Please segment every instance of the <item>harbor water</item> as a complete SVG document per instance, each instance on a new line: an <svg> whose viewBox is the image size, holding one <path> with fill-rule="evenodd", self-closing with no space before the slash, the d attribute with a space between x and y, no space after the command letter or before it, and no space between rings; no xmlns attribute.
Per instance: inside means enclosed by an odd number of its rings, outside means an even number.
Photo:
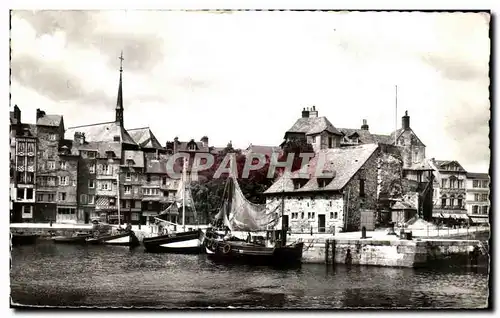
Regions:
<svg viewBox="0 0 500 318"><path fill-rule="evenodd" d="M291 308L307 308L324 309L362 307L439 308L486 308L488 299L488 268L465 269L461 268L434 269L422 269L355 266L304 264L297 268L283 269L235 265L215 264L204 255L149 254L144 252L142 247L135 248L107 246L80 246L56 244L49 241L41 241L34 245L18 246L11 248L11 295L13 303L44 306L149 307L178 308L194 307Z"/></svg>

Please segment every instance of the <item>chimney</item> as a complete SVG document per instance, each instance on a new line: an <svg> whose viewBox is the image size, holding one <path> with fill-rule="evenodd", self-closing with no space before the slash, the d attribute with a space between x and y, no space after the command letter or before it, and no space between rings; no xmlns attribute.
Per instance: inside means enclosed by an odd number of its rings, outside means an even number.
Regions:
<svg viewBox="0 0 500 318"><path fill-rule="evenodd" d="M402 118L402 128L405 130L410 128L410 117L408 116L408 112L406 109L405 114Z"/></svg>
<svg viewBox="0 0 500 318"><path fill-rule="evenodd" d="M75 132L74 135L74 142L76 142L78 144L83 145L85 142L85 133L79 132Z"/></svg>
<svg viewBox="0 0 500 318"><path fill-rule="evenodd" d="M312 106L312 108L309 113L309 117L318 117L318 112L315 108L315 106Z"/></svg>
<svg viewBox="0 0 500 318"><path fill-rule="evenodd" d="M41 110L38 107L36 110L36 121L39 121L37 120L45 116L45 112Z"/></svg>
<svg viewBox="0 0 500 318"><path fill-rule="evenodd" d="M18 124L21 124L21 111L17 105L15 105L14 108L14 117L17 121Z"/></svg>
<svg viewBox="0 0 500 318"><path fill-rule="evenodd" d="M207 136L203 136L200 141L201 141L204 147L208 147L209 138Z"/></svg>
<svg viewBox="0 0 500 318"><path fill-rule="evenodd" d="M363 121L363 123L361 127L362 130L366 130L367 132L369 129L369 125L368 127L367 120L365 119L363 119L362 123Z"/></svg>
<svg viewBox="0 0 500 318"><path fill-rule="evenodd" d="M309 112L310 111L306 110L306 108L303 108L302 114L302 118L308 118L309 116Z"/></svg>
<svg viewBox="0 0 500 318"><path fill-rule="evenodd" d="M174 139L173 146L173 153L177 153L178 143L179 143L178 138L179 137L175 137Z"/></svg>

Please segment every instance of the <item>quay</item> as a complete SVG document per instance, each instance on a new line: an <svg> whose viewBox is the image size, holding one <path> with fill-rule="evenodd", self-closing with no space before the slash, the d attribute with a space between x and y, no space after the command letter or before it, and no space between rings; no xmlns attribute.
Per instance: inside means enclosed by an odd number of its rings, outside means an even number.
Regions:
<svg viewBox="0 0 500 318"><path fill-rule="evenodd" d="M287 241L292 242L300 240L304 242L303 263L366 265L396 267L422 267L439 264L451 264L459 266L477 265L478 260L482 265L488 264L488 242L490 229L486 227L476 227L467 229L432 229L412 230L412 239L401 239L397 236L388 234L386 230L367 231L364 239L361 232L349 232L332 234L322 233L293 233L288 236ZM41 239L50 237L52 233L56 235L69 235L77 231L88 231L92 230L92 224L28 223L14 223L10 225L12 232L21 232L40 235ZM132 229L140 241L155 234L157 229L153 226L140 226L134 225Z"/></svg>

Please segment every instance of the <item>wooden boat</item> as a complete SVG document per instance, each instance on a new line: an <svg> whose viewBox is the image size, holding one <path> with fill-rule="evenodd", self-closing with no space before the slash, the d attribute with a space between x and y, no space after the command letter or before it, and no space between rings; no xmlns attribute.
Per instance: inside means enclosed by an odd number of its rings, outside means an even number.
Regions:
<svg viewBox="0 0 500 318"><path fill-rule="evenodd" d="M198 254L202 252L201 237L202 239L202 231L198 229L198 230L189 231L169 234L143 239L143 244L147 252L160 253L168 253L191 254Z"/></svg>
<svg viewBox="0 0 500 318"><path fill-rule="evenodd" d="M267 211L267 206L254 204L248 201L243 194L234 175L230 174L227 191L228 197L216 218L221 219L226 227L226 235L221 238L221 233L213 230L207 230L204 246L207 257L217 261L236 263L267 265L293 265L301 263L303 250L303 242L294 242L287 245L287 228L282 225L281 229L277 228L278 221L282 218L284 201L281 199L281 213L276 212L280 206L275 207L272 211ZM247 232L248 236L246 241L231 235L233 230Z"/></svg>
<svg viewBox="0 0 500 318"><path fill-rule="evenodd" d="M70 236L56 236L52 238L53 243L70 244L86 244L87 240L87 239L92 237L92 234L86 233L75 233L74 235Z"/></svg>
<svg viewBox="0 0 500 318"><path fill-rule="evenodd" d="M156 220L162 223L173 226L171 233L151 237L143 239L143 244L146 252L161 253L192 254L197 254L202 253L202 244L204 236L202 231L195 225L188 226L193 229L186 230L185 217L186 207L190 207L194 208L194 204L190 190L186 184L186 161L184 161L182 179L180 180L175 202L174 202L164 211L159 215L167 214L171 214L173 209L177 209L178 205L182 206L182 224L179 224L156 218Z"/></svg>
<svg viewBox="0 0 500 318"><path fill-rule="evenodd" d="M113 245L120 246L127 246L134 247L140 245L140 243L133 231L129 231L125 230L120 233L116 234L98 236L86 238L86 243L91 244Z"/></svg>
<svg viewBox="0 0 500 318"><path fill-rule="evenodd" d="M281 240L274 241L274 244L266 244L270 241L251 242L238 240L206 238L204 245L208 257L217 261L236 263L242 263L256 265L292 265L301 263L303 248L303 242L299 242L288 245L284 245Z"/></svg>
<svg viewBox="0 0 500 318"><path fill-rule="evenodd" d="M12 233L12 239L11 237L12 245L13 246L26 245L35 244L37 239L40 235L32 234L26 234L22 232L15 232L17 233Z"/></svg>

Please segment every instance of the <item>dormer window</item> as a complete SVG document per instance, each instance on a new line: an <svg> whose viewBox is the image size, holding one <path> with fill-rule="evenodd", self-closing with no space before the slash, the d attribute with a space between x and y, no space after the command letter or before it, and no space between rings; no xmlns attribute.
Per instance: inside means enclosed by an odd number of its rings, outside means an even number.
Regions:
<svg viewBox="0 0 500 318"><path fill-rule="evenodd" d="M113 139L113 141L115 141L119 142L120 140L120 136L114 136Z"/></svg>
<svg viewBox="0 0 500 318"><path fill-rule="evenodd" d="M193 151L197 150L196 149L196 145L193 143L194 144L190 144L188 147L188 150Z"/></svg>
<svg viewBox="0 0 500 318"><path fill-rule="evenodd" d="M128 166L132 166L134 164L134 160L130 159L128 159L127 158L126 163Z"/></svg>
<svg viewBox="0 0 500 318"><path fill-rule="evenodd" d="M327 186L333 179L331 178L319 178L317 179L318 185L318 187L323 188Z"/></svg>
<svg viewBox="0 0 500 318"><path fill-rule="evenodd" d="M106 155L108 159L114 158L115 155L113 151L106 151Z"/></svg>

